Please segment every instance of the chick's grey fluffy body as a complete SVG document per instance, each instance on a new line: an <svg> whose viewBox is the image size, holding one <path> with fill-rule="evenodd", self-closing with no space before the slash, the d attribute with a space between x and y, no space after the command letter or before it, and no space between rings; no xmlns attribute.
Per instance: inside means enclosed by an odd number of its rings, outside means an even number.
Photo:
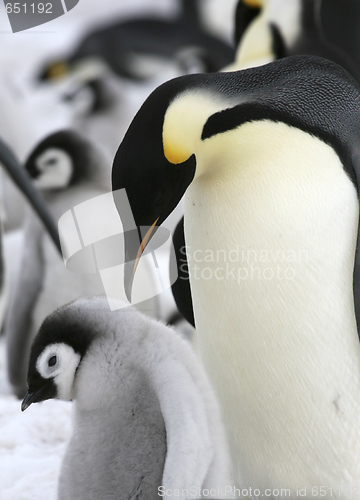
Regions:
<svg viewBox="0 0 360 500"><path fill-rule="evenodd" d="M161 484L162 473L166 454L166 443L165 428L158 400L140 364L137 366L131 351L133 341L140 350L144 340L144 333L135 339L136 332L130 330L131 342L118 335L114 325L108 324L101 334L91 345L79 368L74 385L75 408L74 413L74 432L63 461L59 483L58 496L59 500L78 500L133 498L158 498L156 484ZM124 493L119 498L119 491Z"/></svg>
<svg viewBox="0 0 360 500"><path fill-rule="evenodd" d="M74 400L73 432L62 463L58 489L58 500L154 500L159 498L159 487L179 491L181 498L199 498L200 488L223 488L231 484L228 452L216 399L201 367L187 342L165 325L149 318L135 309L127 307L111 312L106 299L98 297L91 299L80 299L57 310L46 318L32 346L28 377L29 395L42 393L42 397L32 397L31 403L54 397ZM51 377L51 361L55 351L60 369ZM48 388L47 396L40 387ZM44 378L42 370L48 371Z"/></svg>
<svg viewBox="0 0 360 500"><path fill-rule="evenodd" d="M114 499L123 498L153 499L158 498L156 484L160 486L166 453L166 440L164 423L158 401L153 390L141 369L136 369L131 360L118 354L123 346L114 339L113 351L100 342L89 352L89 356L83 363L75 389L76 399L74 432L63 462L59 485L59 499L68 500ZM84 386L91 393L84 397ZM114 381L114 370L119 374ZM124 494L119 497L121 490Z"/></svg>

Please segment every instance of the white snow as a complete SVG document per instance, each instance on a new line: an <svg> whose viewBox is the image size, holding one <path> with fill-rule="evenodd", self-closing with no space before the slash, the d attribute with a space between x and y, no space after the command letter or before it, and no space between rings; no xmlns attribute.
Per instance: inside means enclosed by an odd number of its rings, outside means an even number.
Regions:
<svg viewBox="0 0 360 500"><path fill-rule="evenodd" d="M12 395L6 378L5 355L5 345L4 338L0 338L0 500L56 500L57 480L62 457L71 432L71 409L72 403L58 400L52 400L32 405L22 414L20 407L21 403L16 397Z"/></svg>

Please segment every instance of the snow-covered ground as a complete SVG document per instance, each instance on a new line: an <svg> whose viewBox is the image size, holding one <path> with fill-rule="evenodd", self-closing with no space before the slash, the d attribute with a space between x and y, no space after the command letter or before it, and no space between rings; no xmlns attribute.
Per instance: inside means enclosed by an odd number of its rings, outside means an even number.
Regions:
<svg viewBox="0 0 360 500"><path fill-rule="evenodd" d="M69 13L47 24L16 34L12 34L3 2L0 3L0 108L2 117L0 121L0 135L14 147L20 158L24 159L38 137L67 123L69 116L52 102L46 117L44 102L52 99L50 94L36 95L36 88L27 89L26 85L42 62L69 49L90 26L98 25L119 16L129 17L153 11L171 15L177 12L177 0L80 0L79 4ZM53 400L33 405L23 414L20 409L21 402L12 395L6 376L4 337L0 337L0 500L55 500L58 474L63 454L71 432L71 403ZM230 40L232 36L232 17L236 0L206 0L206 21L214 32L221 33ZM23 106L19 109L19 99L23 99ZM142 88L140 100L146 97Z"/></svg>
<svg viewBox="0 0 360 500"><path fill-rule="evenodd" d="M57 480L63 454L71 432L71 409L72 403L58 400L51 400L30 406L26 412L22 413L20 409L20 401L10 393L10 388L6 379L4 338L0 342L0 500L56 500Z"/></svg>

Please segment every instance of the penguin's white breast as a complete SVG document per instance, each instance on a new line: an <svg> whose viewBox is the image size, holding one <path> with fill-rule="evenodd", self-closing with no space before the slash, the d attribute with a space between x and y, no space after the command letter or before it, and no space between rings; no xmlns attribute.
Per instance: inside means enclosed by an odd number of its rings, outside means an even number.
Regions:
<svg viewBox="0 0 360 500"><path fill-rule="evenodd" d="M360 351L355 319L352 282L359 213L356 191L334 150L317 138L282 123L264 121L243 124L240 128L203 140L195 153L202 173L187 190L185 210L185 229L199 349L222 406L236 467L242 472L249 487L312 486L321 480L334 487L340 483L360 483Z"/></svg>

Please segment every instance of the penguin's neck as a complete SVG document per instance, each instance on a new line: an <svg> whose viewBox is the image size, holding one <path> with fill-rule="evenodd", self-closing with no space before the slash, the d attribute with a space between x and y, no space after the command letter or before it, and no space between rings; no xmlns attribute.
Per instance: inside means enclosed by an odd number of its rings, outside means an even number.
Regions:
<svg viewBox="0 0 360 500"><path fill-rule="evenodd" d="M311 486L310 481L330 480L333 486L348 479L359 480L360 447L349 441L350 427L359 432L360 392L360 351L355 319L352 282L359 210L356 191L332 148L313 136L282 123L263 121L244 124L239 128L213 137L199 144L195 154L202 173L187 190L185 206L185 231L199 350L222 405L236 467L242 471L249 487L290 487L295 491L296 483ZM342 452L348 446L347 455Z"/></svg>
<svg viewBox="0 0 360 500"><path fill-rule="evenodd" d="M230 66L226 69L236 71L240 69L244 69L272 62L275 58L272 46L273 44L271 31L265 16L265 11L263 11L252 23L250 28L245 33L237 50L235 63Z"/></svg>

